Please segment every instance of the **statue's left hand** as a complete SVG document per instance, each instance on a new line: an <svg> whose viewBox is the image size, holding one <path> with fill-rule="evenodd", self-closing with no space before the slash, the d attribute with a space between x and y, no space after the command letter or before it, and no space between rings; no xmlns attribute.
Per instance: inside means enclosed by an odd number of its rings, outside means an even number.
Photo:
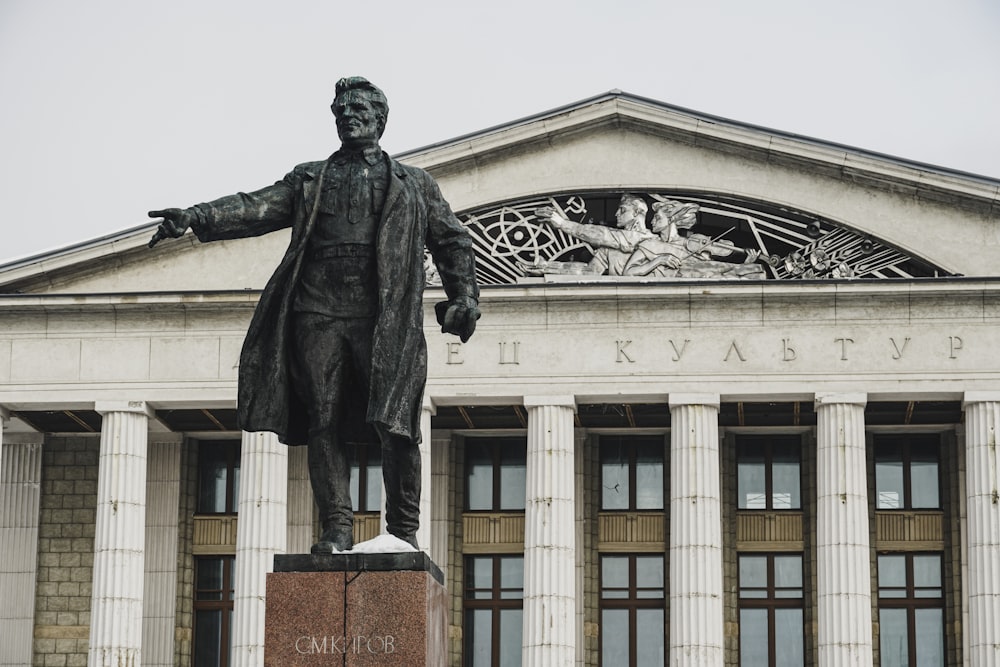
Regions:
<svg viewBox="0 0 1000 667"><path fill-rule="evenodd" d="M482 316L478 307L478 303L474 298L466 296L459 296L449 302L443 315L438 318L442 328L442 332L458 335L463 343L468 341L475 331L477 320Z"/></svg>

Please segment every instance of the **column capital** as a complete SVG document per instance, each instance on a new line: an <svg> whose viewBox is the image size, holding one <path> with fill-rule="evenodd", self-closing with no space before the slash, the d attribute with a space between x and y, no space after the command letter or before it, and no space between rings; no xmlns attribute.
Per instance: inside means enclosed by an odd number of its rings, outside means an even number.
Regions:
<svg viewBox="0 0 1000 667"><path fill-rule="evenodd" d="M971 391L964 393L962 403L963 410L968 404L975 403L1000 402L1000 391Z"/></svg>
<svg viewBox="0 0 1000 667"><path fill-rule="evenodd" d="M0 421L10 420L10 411L2 406L0 406Z"/></svg>
<svg viewBox="0 0 1000 667"><path fill-rule="evenodd" d="M432 397L427 396L425 395L422 400L422 410L429 412L432 416L436 415L437 407Z"/></svg>
<svg viewBox="0 0 1000 667"><path fill-rule="evenodd" d="M863 407L867 405L867 394L863 392L852 392L832 393L818 393L814 395L814 408L822 406L837 404L849 404Z"/></svg>
<svg viewBox="0 0 1000 667"><path fill-rule="evenodd" d="M524 407L530 409L530 408L546 406L567 407L576 410L577 406L575 395L527 395L522 398Z"/></svg>
<svg viewBox="0 0 1000 667"><path fill-rule="evenodd" d="M718 409L720 406L720 395L709 393L672 393L668 395L668 404L670 408L688 405L701 405L710 406Z"/></svg>
<svg viewBox="0 0 1000 667"><path fill-rule="evenodd" d="M121 400L117 401L98 401L94 403L94 410L102 415L113 412L122 412L129 413L144 414L149 418L155 417L155 411L144 401L132 401Z"/></svg>

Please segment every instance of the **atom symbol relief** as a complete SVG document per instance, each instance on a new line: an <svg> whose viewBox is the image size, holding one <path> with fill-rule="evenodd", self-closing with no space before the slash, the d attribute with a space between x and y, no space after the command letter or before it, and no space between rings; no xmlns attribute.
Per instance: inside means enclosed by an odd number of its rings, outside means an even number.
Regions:
<svg viewBox="0 0 1000 667"><path fill-rule="evenodd" d="M529 262L541 252L552 247L556 241L550 232L533 222L533 215L505 206L499 213L497 220L484 225L481 232L490 242L491 253L496 257L516 257Z"/></svg>

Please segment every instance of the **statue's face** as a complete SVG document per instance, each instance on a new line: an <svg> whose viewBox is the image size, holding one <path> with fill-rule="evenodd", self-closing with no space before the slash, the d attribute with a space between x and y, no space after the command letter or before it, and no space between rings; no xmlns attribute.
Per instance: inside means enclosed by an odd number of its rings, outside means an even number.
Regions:
<svg viewBox="0 0 1000 667"><path fill-rule="evenodd" d="M355 91L351 90L340 95L333 103L332 109L335 116L338 134L342 142L347 146L377 143L380 136L380 115L372 103L370 95L363 91Z"/></svg>
<svg viewBox="0 0 1000 667"><path fill-rule="evenodd" d="M617 226L620 228L626 228L634 222L638 216L638 212L635 206L626 202L622 202L619 206L616 212L616 216Z"/></svg>
<svg viewBox="0 0 1000 667"><path fill-rule="evenodd" d="M660 209L655 213L651 222L651 228L654 233L659 233L667 228L670 224L671 218L668 212L664 209Z"/></svg>

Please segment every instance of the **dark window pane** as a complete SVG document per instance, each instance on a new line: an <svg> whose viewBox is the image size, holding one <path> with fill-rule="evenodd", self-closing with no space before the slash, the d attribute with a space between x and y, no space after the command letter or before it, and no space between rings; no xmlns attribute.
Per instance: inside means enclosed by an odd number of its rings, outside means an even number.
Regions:
<svg viewBox="0 0 1000 667"><path fill-rule="evenodd" d="M517 667L521 666L522 644L522 609L504 609L500 612L500 628L499 632L500 650L500 656L499 667Z"/></svg>
<svg viewBox="0 0 1000 667"><path fill-rule="evenodd" d="M491 449L488 445L467 440L466 445L467 493L467 505L470 510L493 510L493 461Z"/></svg>
<svg viewBox="0 0 1000 667"><path fill-rule="evenodd" d="M629 629L628 610L620 609L604 609L601 613L601 664L606 667L617 667L629 664Z"/></svg>
<svg viewBox="0 0 1000 667"><path fill-rule="evenodd" d="M765 451L763 443L753 442L741 443L738 453L738 509L767 509L765 466Z"/></svg>
<svg viewBox="0 0 1000 667"><path fill-rule="evenodd" d="M878 572L877 572L879 588L905 588L906 584L906 572L905 568L906 560L905 556L899 555L878 555ZM887 596L880 591L880 595Z"/></svg>
<svg viewBox="0 0 1000 667"><path fill-rule="evenodd" d="M472 558L467 560L466 575L466 585L468 588L481 589L492 589L493 581L493 565L492 558L487 557L485 558Z"/></svg>
<svg viewBox="0 0 1000 667"><path fill-rule="evenodd" d="M911 460L911 481L912 509L935 509L940 507L939 494L939 478L937 461L925 461Z"/></svg>
<svg viewBox="0 0 1000 667"><path fill-rule="evenodd" d="M800 466L798 460L780 460L776 456L772 466L772 509L801 509L800 487Z"/></svg>
<svg viewBox="0 0 1000 667"><path fill-rule="evenodd" d="M221 657L222 615L222 610L197 610L195 614L195 632L193 652L193 662L197 665L219 665Z"/></svg>
<svg viewBox="0 0 1000 667"><path fill-rule="evenodd" d="M525 509L526 455L526 448L518 445L523 443L505 444L501 451L500 488L501 495L500 500L500 510L513 511Z"/></svg>
<svg viewBox="0 0 1000 667"><path fill-rule="evenodd" d="M359 485L360 473L358 461L353 461L350 466L349 483L349 491L351 500L352 510L356 512L360 510L359 496L360 494Z"/></svg>
<svg viewBox="0 0 1000 667"><path fill-rule="evenodd" d="M500 560L500 587L506 589L523 589L523 557L518 556L516 557L502 557Z"/></svg>
<svg viewBox="0 0 1000 667"><path fill-rule="evenodd" d="M931 666L944 665L943 609L916 609L915 614L916 657L918 666Z"/></svg>
<svg viewBox="0 0 1000 667"><path fill-rule="evenodd" d="M662 442L651 441L636 443L636 509L643 510L658 510L664 507L663 489L664 485L664 468L663 459L664 447Z"/></svg>
<svg viewBox="0 0 1000 667"><path fill-rule="evenodd" d="M366 482L365 511L374 512L381 511L382 495L382 471L380 457L373 461L369 459Z"/></svg>
<svg viewBox="0 0 1000 667"><path fill-rule="evenodd" d="M199 470L200 480L199 484L198 513L221 513L226 511L226 494L228 475L228 460L226 451L222 446L201 444Z"/></svg>
<svg viewBox="0 0 1000 667"><path fill-rule="evenodd" d="M741 555L739 558L739 584L741 589L746 588L766 588L768 583L767 580L767 556L749 556ZM747 595L741 591L741 595L745 597Z"/></svg>
<svg viewBox="0 0 1000 667"><path fill-rule="evenodd" d="M222 558L201 558L197 560L197 571L196 589L203 590L221 591L223 584L223 573L224 563Z"/></svg>
<svg viewBox="0 0 1000 667"><path fill-rule="evenodd" d="M601 451L602 509L608 510L629 509L629 468L627 452L625 447L619 440L609 442L601 442Z"/></svg>
<svg viewBox="0 0 1000 667"><path fill-rule="evenodd" d="M465 638L464 663L467 667L491 667L492 645L492 629L491 625L492 611L484 609L466 610L464 634Z"/></svg>
<svg viewBox="0 0 1000 667"><path fill-rule="evenodd" d="M804 667L803 613L802 609L775 609L775 667Z"/></svg>
<svg viewBox="0 0 1000 667"><path fill-rule="evenodd" d="M801 556L795 555L787 556L774 556L775 587L780 588L802 588L802 561Z"/></svg>
<svg viewBox="0 0 1000 667"><path fill-rule="evenodd" d="M914 572L914 585L919 588L941 588L941 557L938 555L913 555L912 557Z"/></svg>
<svg viewBox="0 0 1000 667"><path fill-rule="evenodd" d="M740 640L740 667L768 667L768 622L766 609L741 609L739 634Z"/></svg>
<svg viewBox="0 0 1000 667"><path fill-rule="evenodd" d="M658 589L662 591L664 583L664 562L662 556L636 556L636 586L639 588L647 588Z"/></svg>
<svg viewBox="0 0 1000 667"><path fill-rule="evenodd" d="M876 464L877 509L898 509L903 508L903 465L901 461L883 461Z"/></svg>
<svg viewBox="0 0 1000 667"><path fill-rule="evenodd" d="M664 609L637 609L636 614L636 667L661 667L666 664L665 653Z"/></svg>
<svg viewBox="0 0 1000 667"><path fill-rule="evenodd" d="M908 649L907 620L907 611L903 609L879 609L879 615L880 645L881 667L888 667L905 666L909 664Z"/></svg>
<svg viewBox="0 0 1000 667"><path fill-rule="evenodd" d="M601 582L602 588L629 588L628 556L606 556L601 559L602 571L602 578Z"/></svg>
<svg viewBox="0 0 1000 667"><path fill-rule="evenodd" d="M239 495L240 487L240 463L238 455L234 463L233 471L232 496L232 510L234 513L238 512Z"/></svg>

